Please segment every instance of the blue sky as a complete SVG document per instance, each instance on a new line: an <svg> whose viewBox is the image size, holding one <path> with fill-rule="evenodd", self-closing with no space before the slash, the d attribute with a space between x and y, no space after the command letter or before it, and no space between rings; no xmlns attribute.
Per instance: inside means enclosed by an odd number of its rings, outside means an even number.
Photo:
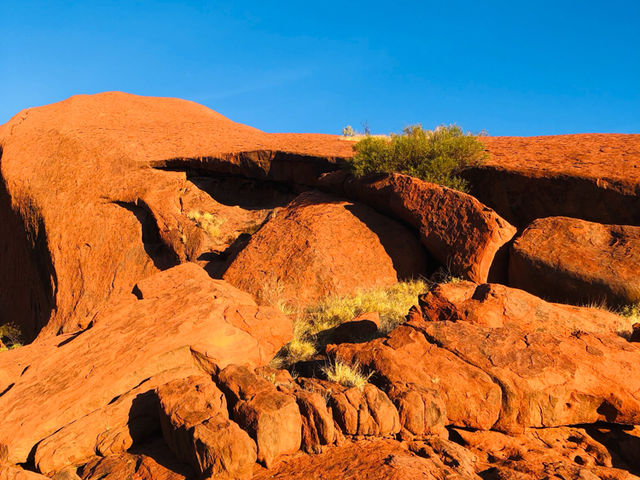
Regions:
<svg viewBox="0 0 640 480"><path fill-rule="evenodd" d="M374 133L387 133L418 122L427 127L454 122L471 131L487 130L491 135L535 135L592 132L640 133L640 1L435 1L392 2L218 1L54 1L0 0L0 124L24 108L55 102L75 94L117 90L144 95L180 97L202 103L234 120L268 131L337 133L349 123L358 131L365 121Z"/></svg>

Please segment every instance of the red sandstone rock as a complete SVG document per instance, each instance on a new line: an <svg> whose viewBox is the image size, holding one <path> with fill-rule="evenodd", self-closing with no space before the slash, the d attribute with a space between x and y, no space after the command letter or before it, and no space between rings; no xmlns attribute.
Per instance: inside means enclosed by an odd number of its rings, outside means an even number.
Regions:
<svg viewBox="0 0 640 480"><path fill-rule="evenodd" d="M256 445L244 431L235 423L229 420L227 406L225 397L208 376L193 376L165 384L157 389L160 406L160 420L165 440L171 449L178 458L190 464L205 477L237 479L250 478L256 459Z"/></svg>
<svg viewBox="0 0 640 480"><path fill-rule="evenodd" d="M131 290L137 280L198 255L203 234L188 217L190 209L221 212L219 205L187 179L184 170L190 168L280 181L313 182L322 173L336 169L335 158L351 155L351 144L329 135L268 134L234 122L201 105L178 99L142 97L115 92L76 96L56 104L24 110L0 128L0 154L2 161L0 188L0 310L4 321L20 321L29 342L43 329L43 336L75 331L87 325L93 308ZM169 166L183 171L157 170Z"/></svg>
<svg viewBox="0 0 640 480"><path fill-rule="evenodd" d="M490 209L470 195L404 175L395 174L358 179L339 173L325 176L320 184L334 191L343 192L349 197L370 205L382 212L402 220L419 231L421 242L429 252L455 275L477 282L485 282L488 278L499 279L505 276L506 263L501 250L516 233L516 229Z"/></svg>
<svg viewBox="0 0 640 480"><path fill-rule="evenodd" d="M11 466L4 466L0 465L0 480L44 480L48 478L48 477L30 471L24 470L22 468Z"/></svg>
<svg viewBox="0 0 640 480"><path fill-rule="evenodd" d="M201 268L193 264L185 264L145 280L138 285L142 300L130 295L95 314L91 328L75 336L69 336L55 343L51 339L24 347L34 356L23 361L21 373L0 398L0 410L5 414L0 429L0 451L6 447L6 460L10 463L24 462L35 445L61 428L79 420L133 390L145 380L158 374L181 368L212 371L233 362L246 363L255 366L268 362L282 345L291 338L292 328L289 318L270 308L256 306L250 296L221 281L212 280ZM13 351L0 353L0 372L14 359ZM125 419L117 415L118 426L128 423L129 411ZM96 414L95 422L105 423L105 417ZM118 411L107 408L105 414Z"/></svg>
<svg viewBox="0 0 640 480"><path fill-rule="evenodd" d="M374 371L386 388L396 382L409 382L438 391L444 402L450 424L476 428L518 432L527 427L545 427L603 421L634 425L640 421L640 383L635 379L640 378L640 348L613 333L610 326L585 322L584 329L580 329L579 320L584 309L573 307L578 316L559 315L571 307L532 308L530 303L521 302L523 293L512 289L487 285L477 287L470 301L464 297L472 290L469 284L462 284L449 300L438 289L422 298L423 318L415 311L408 324L398 327L385 338L362 344L345 344L326 348L329 354L348 362L357 362ZM512 294L516 296L515 302L503 299Z"/></svg>
<svg viewBox="0 0 640 480"><path fill-rule="evenodd" d="M536 220L519 236L512 246L509 269L509 284L550 300L579 304L597 303L602 302L614 306L640 302L640 227L599 224L565 217L550 217Z"/></svg>
<svg viewBox="0 0 640 480"><path fill-rule="evenodd" d="M514 225L522 229L536 219L553 216L567 216L607 224L630 225L640 225L640 135L598 134L581 134L528 137L481 137L490 155L485 165L467 170L463 174L471 183L473 195L492 208Z"/></svg>
<svg viewBox="0 0 640 480"><path fill-rule="evenodd" d="M368 207L317 192L308 192L297 197L289 206L277 212L251 239L230 265L223 278L236 286L268 301L278 301L301 307L330 294L349 294L363 288L389 286L401 279L419 275L427 270L425 254L416 237L399 223L380 215Z"/></svg>
<svg viewBox="0 0 640 480"><path fill-rule="evenodd" d="M419 301L425 318L432 321L468 321L475 324L490 327L519 328L534 332L542 328L546 331L566 335L576 331L585 331L594 333L631 334L631 327L627 319L603 309L588 307L580 307L550 303L524 291L497 284L489 284L477 285L470 282L456 282L458 283L441 284L435 287L428 293L420 297Z"/></svg>
<svg viewBox="0 0 640 480"><path fill-rule="evenodd" d="M337 436L333 418L331 412L328 408L325 398L318 393L298 389L294 393L302 418L302 443L301 448L308 453L321 453L323 445L332 445L336 440Z"/></svg>
<svg viewBox="0 0 640 480"><path fill-rule="evenodd" d="M354 318L339 325L335 328L332 334L332 339L333 343L355 343L373 338L378 331L380 324L380 317L378 312L367 312L359 315Z"/></svg>
<svg viewBox="0 0 640 480"><path fill-rule="evenodd" d="M256 375L245 367L230 365L221 371L217 377L217 381L227 394L232 412L232 417L256 442L258 450L256 458L270 468L281 455L295 452L300 448L301 440L302 422L298 405L294 396L278 391L272 383Z"/></svg>
<svg viewBox="0 0 640 480"><path fill-rule="evenodd" d="M389 397L397 407L400 423L412 438L435 434L448 437L444 427L448 422L446 407L438 390L431 388L426 388L413 384L394 383L388 388L387 393Z"/></svg>

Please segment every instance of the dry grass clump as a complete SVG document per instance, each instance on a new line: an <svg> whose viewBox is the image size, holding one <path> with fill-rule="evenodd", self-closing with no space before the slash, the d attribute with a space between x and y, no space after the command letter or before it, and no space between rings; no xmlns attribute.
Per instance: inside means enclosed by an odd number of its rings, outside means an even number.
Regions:
<svg viewBox="0 0 640 480"><path fill-rule="evenodd" d="M365 373L359 363L355 363L352 365L336 360L322 369L328 380L336 382L346 387L355 387L362 389L371 377L374 372Z"/></svg>
<svg viewBox="0 0 640 480"><path fill-rule="evenodd" d="M276 362L281 366L289 366L299 361L307 360L315 355L324 344L323 333L363 313L375 311L380 315L381 323L380 330L382 334L388 333L404 320L410 308L417 303L418 295L424 293L428 290L428 284L425 280L419 279L399 283L387 288L376 288L360 291L354 295L344 296L330 296L298 313L294 328L294 337L284 348Z"/></svg>
<svg viewBox="0 0 640 480"><path fill-rule="evenodd" d="M0 326L0 346L0 351L8 350L22 346L22 333L20 329L15 323L9 323L4 325Z"/></svg>
<svg viewBox="0 0 640 480"><path fill-rule="evenodd" d="M208 212L204 212L197 210L188 212L187 217L191 220L195 222L197 226L207 233L212 238L218 238L221 234L220 226L224 223L224 219L215 216Z"/></svg>

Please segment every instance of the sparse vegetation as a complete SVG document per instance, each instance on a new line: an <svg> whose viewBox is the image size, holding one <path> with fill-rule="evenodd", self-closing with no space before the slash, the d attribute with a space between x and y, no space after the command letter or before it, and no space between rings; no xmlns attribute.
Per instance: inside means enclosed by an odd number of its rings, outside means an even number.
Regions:
<svg viewBox="0 0 640 480"><path fill-rule="evenodd" d="M365 373L360 365L357 363L350 365L339 360L335 360L322 369L328 380L336 382L347 387L355 387L362 389L374 372Z"/></svg>
<svg viewBox="0 0 640 480"><path fill-rule="evenodd" d="M356 135L356 133L353 128L349 125L347 125L347 126L343 128L342 133L343 136L348 137L352 137Z"/></svg>
<svg viewBox="0 0 640 480"><path fill-rule="evenodd" d="M195 210L188 212L187 217L191 220L195 222L197 226L207 233L212 238L216 238L221 235L220 226L224 223L224 219L217 217L215 217L212 213Z"/></svg>
<svg viewBox="0 0 640 480"><path fill-rule="evenodd" d="M463 191L468 189L467 182L459 176L460 172L469 167L483 163L487 156L484 146L475 135L464 131L456 125L441 126L431 131L425 130L419 124L404 128L402 135L393 134L388 138L376 136L366 136L354 145L356 154L349 162L352 172L357 176L375 173L402 173L428 181Z"/></svg>
<svg viewBox="0 0 640 480"><path fill-rule="evenodd" d="M322 334L341 324L350 320L360 314L375 311L379 313L381 321L380 331L384 334L390 331L403 321L410 308L417 303L417 296L428 291L428 283L424 280L414 280L402 282L387 288L376 288L362 291L350 296L330 296L314 305L309 306L302 312L298 314L294 330L294 338L286 345L275 363L281 366L289 366L299 361L306 360L314 356L324 344L326 336Z"/></svg>
<svg viewBox="0 0 640 480"><path fill-rule="evenodd" d="M0 346L0 351L8 350L22 346L23 339L22 338L22 332L16 324L12 323L9 323L4 325L0 326Z"/></svg>

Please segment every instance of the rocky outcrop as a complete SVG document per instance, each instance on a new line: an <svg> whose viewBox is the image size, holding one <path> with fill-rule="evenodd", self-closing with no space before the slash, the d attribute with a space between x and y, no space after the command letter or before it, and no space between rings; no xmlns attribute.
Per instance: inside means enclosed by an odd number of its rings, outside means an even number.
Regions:
<svg viewBox="0 0 640 480"><path fill-rule="evenodd" d="M163 374L164 381L191 375L198 371L212 371L233 362L256 366L268 362L283 344L291 338L292 328L290 319L270 308L257 306L250 296L219 280L213 280L196 264L184 264L151 277L137 285L138 297L130 295L96 313L89 328L76 335L34 342L31 346L0 353L0 372L4 372L9 385L1 390L0 409L4 415L0 431L0 451L9 463L24 463L36 444L35 457L45 471L56 471L68 458L72 463L101 449L107 454L128 449L138 427L144 432L149 413L144 403L155 387L153 376ZM52 435L61 442L74 441L71 445L56 445L53 440L41 441ZM137 405L143 406L138 424Z"/></svg>
<svg viewBox="0 0 640 480"><path fill-rule="evenodd" d="M530 137L481 137L490 155L485 165L467 170L461 174L470 182L472 194L518 228L524 228L536 219L553 216L566 216L606 224L629 225L640 225L640 172L638 168L640 157L640 135L594 134Z"/></svg>
<svg viewBox="0 0 640 480"><path fill-rule="evenodd" d="M160 419L164 438L176 457L189 464L204 477L237 479L250 478L256 461L256 445L246 432L234 422L229 420L226 399L222 393L208 376L193 376L173 381L156 389L160 407Z"/></svg>
<svg viewBox="0 0 640 480"><path fill-rule="evenodd" d="M52 105L24 110L0 128L0 322L19 322L28 342L39 334L50 335L82 329L93 309L130 290L139 280L181 262L198 259L208 240L190 217L192 206L206 213L222 211L219 204L186 178L186 170L299 183L313 183L320 174L335 169L337 159L351 154L351 144L329 135L270 134L233 122L203 106L179 99L141 97L115 92L92 95L80 95ZM237 225L239 231L257 221L248 215L246 225Z"/></svg>
<svg viewBox="0 0 640 480"><path fill-rule="evenodd" d="M392 217L400 219L417 230L424 248L454 275L477 282L500 281L506 276L506 245L516 233L516 229L492 210L473 197L464 193L401 174L367 177L360 179L340 173L324 175L319 184L329 190L342 193L349 197L365 203Z"/></svg>
<svg viewBox="0 0 640 480"><path fill-rule="evenodd" d="M238 254L224 274L223 279L269 302L279 302L294 306L303 306L328 295L342 295L354 293L359 289L390 286L399 280L424 274L427 269L426 255L415 236L402 225L377 213L365 205L350 202L318 192L308 192L301 195L285 208L278 211L251 239L246 247Z"/></svg>
<svg viewBox="0 0 640 480"><path fill-rule="evenodd" d="M549 217L534 221L517 239L512 246L509 269L509 284L550 300L577 304L600 303L616 306L640 302L640 227L601 224L564 217Z"/></svg>
<svg viewBox="0 0 640 480"><path fill-rule="evenodd" d="M300 448L301 440L302 422L298 405L294 396L277 390L274 384L250 371L245 367L230 365L219 373L216 380L227 395L232 417L255 441L257 446L257 459L269 468L280 455L296 452Z"/></svg>
<svg viewBox="0 0 640 480"><path fill-rule="evenodd" d="M581 328L578 321L582 312L588 320L592 310L574 307L576 316L564 325L555 323L569 317L569 307L551 307L533 309L528 305L507 299L513 292L516 298L524 293L505 287L463 285L444 296L438 289L421 298L421 312L414 310L408 323L397 328L386 337L363 344L344 344L327 348L329 354L346 362L356 362L375 372L379 383L387 388L396 383L413 383L423 388L437 390L445 405L449 424L483 430L494 429L506 432L520 432L527 427L546 427L603 421L634 425L640 420L640 386L633 371L636 359L640 360L640 349L614 333L612 327L593 322ZM528 321L520 322L518 317L524 314ZM564 310L564 315L552 316L555 308L557 314Z"/></svg>

